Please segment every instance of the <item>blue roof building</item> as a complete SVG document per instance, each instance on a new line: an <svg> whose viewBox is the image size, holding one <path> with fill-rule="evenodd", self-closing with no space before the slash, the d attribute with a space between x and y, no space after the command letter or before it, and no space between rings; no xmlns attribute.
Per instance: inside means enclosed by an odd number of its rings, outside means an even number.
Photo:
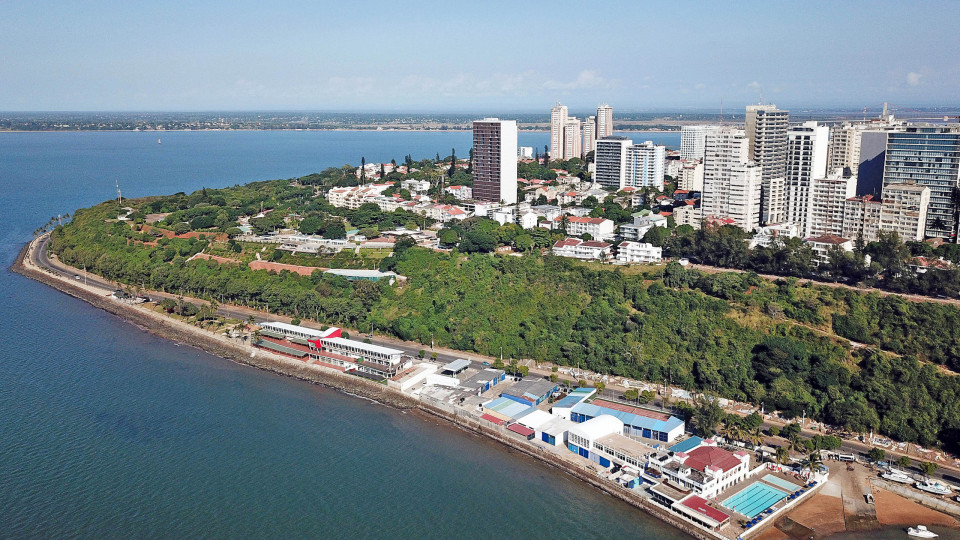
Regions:
<svg viewBox="0 0 960 540"><path fill-rule="evenodd" d="M685 423L680 419L667 414L610 401L597 399L590 403L579 403L572 408L570 419L578 423L603 415L611 415L621 420L625 426L625 434L665 442L672 442L684 433Z"/></svg>

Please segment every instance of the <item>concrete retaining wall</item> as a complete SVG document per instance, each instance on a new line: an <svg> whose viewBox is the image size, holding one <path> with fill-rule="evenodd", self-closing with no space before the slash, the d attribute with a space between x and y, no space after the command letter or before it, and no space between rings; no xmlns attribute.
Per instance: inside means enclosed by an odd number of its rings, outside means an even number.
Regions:
<svg viewBox="0 0 960 540"><path fill-rule="evenodd" d="M945 499L929 493L919 491L907 486L886 481L880 478L870 478L869 480L872 486L880 488L915 501L925 506L952 516L960 518L960 504L949 499Z"/></svg>

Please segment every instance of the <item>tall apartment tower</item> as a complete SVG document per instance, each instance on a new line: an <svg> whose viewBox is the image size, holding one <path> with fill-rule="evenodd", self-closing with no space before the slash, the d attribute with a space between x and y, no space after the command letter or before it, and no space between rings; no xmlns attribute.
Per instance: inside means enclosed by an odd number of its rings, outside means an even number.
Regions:
<svg viewBox="0 0 960 540"><path fill-rule="evenodd" d="M712 216L721 218L727 217L729 209L730 185L731 172L733 168L749 161L749 143L744 130L732 128L721 128L706 134L703 167L703 189L701 201L702 213L704 217Z"/></svg>
<svg viewBox="0 0 960 540"><path fill-rule="evenodd" d="M661 145L654 145L652 141L646 141L639 145L632 145L627 148L625 185L635 187L653 187L659 190L663 190L666 158L666 147Z"/></svg>
<svg viewBox="0 0 960 540"><path fill-rule="evenodd" d="M680 156L682 160L703 159L704 155L704 151L705 139L707 132L717 129L717 126L697 125L692 126L681 126Z"/></svg>
<svg viewBox="0 0 960 540"><path fill-rule="evenodd" d="M632 140L622 137L610 137L596 141L595 168L594 180L604 187L614 187L619 189L626 186L627 170L627 160L628 148L633 145Z"/></svg>
<svg viewBox="0 0 960 540"><path fill-rule="evenodd" d="M550 159L554 160L559 159L563 159L564 133L564 129L568 120L568 108L558 103L551 109L550 136Z"/></svg>
<svg viewBox="0 0 960 540"><path fill-rule="evenodd" d="M473 172L474 176L473 195L476 199L497 202L502 201L507 204L515 204L517 200L517 158L518 134L516 121L492 118L473 121L473 145L474 153Z"/></svg>
<svg viewBox="0 0 960 540"><path fill-rule="evenodd" d="M761 214L761 224L779 223L785 220L785 196L784 192L786 171L787 135L789 124L789 112L777 109L775 105L752 105L746 107L745 129L749 142L750 158L763 169L763 206Z"/></svg>
<svg viewBox="0 0 960 540"><path fill-rule="evenodd" d="M847 200L855 196L857 178L848 174L844 176L844 169L835 169L828 177L814 176L810 184L810 193L808 230L801 229L804 238L831 235L843 236L844 212Z"/></svg>
<svg viewBox="0 0 960 540"><path fill-rule="evenodd" d="M930 189L930 200L926 218L925 235L929 237L949 238L956 232L957 226L953 218L954 207L951 198L952 191L960 182L960 127L948 127L929 125L909 125L902 131L888 133L883 173L883 198L886 199L886 190L888 185L915 182Z"/></svg>
<svg viewBox="0 0 960 540"><path fill-rule="evenodd" d="M582 145L582 141L581 124L580 120L574 117L568 117L567 121L564 127L563 159L579 158L583 156Z"/></svg>
<svg viewBox="0 0 960 540"><path fill-rule="evenodd" d="M752 163L742 163L731 168L729 178L727 204L725 216L735 221L736 225L748 231L754 230L759 224L761 209L762 168Z"/></svg>
<svg viewBox="0 0 960 540"><path fill-rule="evenodd" d="M785 221L796 224L803 239L812 236L810 227L811 197L811 184L813 179L826 177L827 169L828 138L831 132L828 127L819 125L815 122L805 122L804 124L791 128L788 133L787 169L785 187L786 210Z"/></svg>
<svg viewBox="0 0 960 540"><path fill-rule="evenodd" d="M596 142L596 116L588 116L582 125L582 147L583 157L585 158L588 153L596 150L595 146Z"/></svg>
<svg viewBox="0 0 960 540"><path fill-rule="evenodd" d="M596 123L596 131L595 140L598 140L612 136L613 132L613 108L607 104L602 104L597 108Z"/></svg>

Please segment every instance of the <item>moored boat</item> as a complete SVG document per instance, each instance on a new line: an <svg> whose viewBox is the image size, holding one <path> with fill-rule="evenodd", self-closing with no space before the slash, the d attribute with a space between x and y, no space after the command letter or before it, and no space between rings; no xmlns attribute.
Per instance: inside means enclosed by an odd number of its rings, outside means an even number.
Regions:
<svg viewBox="0 0 960 540"><path fill-rule="evenodd" d="M919 524L916 528L912 527L907 529L907 534L910 536L925 538L934 538L939 535L929 530L924 526Z"/></svg>
<svg viewBox="0 0 960 540"><path fill-rule="evenodd" d="M881 474L880 476L885 479L896 482L901 483L907 484L915 482L912 478L904 472L900 470L891 468L887 471Z"/></svg>
<svg viewBox="0 0 960 540"><path fill-rule="evenodd" d="M939 495L949 495L953 490L948 486L942 483L934 481L925 481L923 482L917 482L915 485L916 488L927 492Z"/></svg>

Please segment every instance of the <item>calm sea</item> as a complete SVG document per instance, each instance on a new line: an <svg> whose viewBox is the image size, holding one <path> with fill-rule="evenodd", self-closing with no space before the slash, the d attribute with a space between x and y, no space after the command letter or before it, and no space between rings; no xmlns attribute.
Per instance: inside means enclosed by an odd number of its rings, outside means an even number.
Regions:
<svg viewBox="0 0 960 540"><path fill-rule="evenodd" d="M316 132L175 132L149 133L0 133L0 322L0 538L118 537L517 538L682 538L679 532L566 476L484 440L414 416L302 382L251 370L187 347L160 340L119 319L6 270L32 231L53 216L114 197L116 181L127 196L169 193L301 175L366 158L368 162L449 154L451 147L465 157L470 145L470 133ZM543 147L547 134L520 133L520 145ZM676 147L678 134L644 134L634 140L654 139Z"/></svg>

